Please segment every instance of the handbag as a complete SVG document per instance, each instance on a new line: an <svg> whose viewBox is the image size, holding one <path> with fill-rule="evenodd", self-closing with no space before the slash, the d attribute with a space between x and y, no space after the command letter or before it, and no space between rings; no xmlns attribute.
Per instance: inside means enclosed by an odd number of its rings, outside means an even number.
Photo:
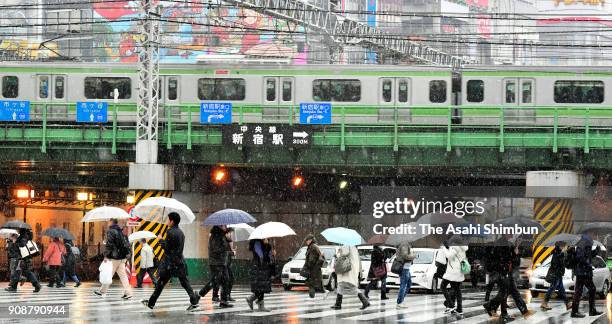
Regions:
<svg viewBox="0 0 612 324"><path fill-rule="evenodd" d="M19 248L21 256L24 259L36 256L40 254L40 251L36 243L30 240L26 242L25 246Z"/></svg>
<svg viewBox="0 0 612 324"><path fill-rule="evenodd" d="M384 264L379 266L373 267L372 271L375 278L381 278L387 274L387 270L385 265Z"/></svg>
<svg viewBox="0 0 612 324"><path fill-rule="evenodd" d="M99 280L102 285L108 285L112 284L113 272L113 267L112 262L108 261L104 262L104 260L99 267L100 274L99 276Z"/></svg>
<svg viewBox="0 0 612 324"><path fill-rule="evenodd" d="M401 275L403 268L404 263L396 259L392 264L391 271L393 273L399 275Z"/></svg>
<svg viewBox="0 0 612 324"><path fill-rule="evenodd" d="M300 270L299 275L305 278L309 278L310 274L309 270L304 267Z"/></svg>

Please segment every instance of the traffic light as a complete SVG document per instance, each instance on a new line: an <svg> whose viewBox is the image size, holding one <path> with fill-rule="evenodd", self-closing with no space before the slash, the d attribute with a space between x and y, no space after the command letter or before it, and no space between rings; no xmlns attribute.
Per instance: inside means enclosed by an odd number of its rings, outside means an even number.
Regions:
<svg viewBox="0 0 612 324"><path fill-rule="evenodd" d="M213 169L211 176L213 182L217 185L221 185L227 182L227 181L229 177L229 173L226 168L220 167L218 168Z"/></svg>
<svg viewBox="0 0 612 324"><path fill-rule="evenodd" d="M291 185L293 189L299 189L303 186L304 182L304 178L299 174L295 174L291 180Z"/></svg>

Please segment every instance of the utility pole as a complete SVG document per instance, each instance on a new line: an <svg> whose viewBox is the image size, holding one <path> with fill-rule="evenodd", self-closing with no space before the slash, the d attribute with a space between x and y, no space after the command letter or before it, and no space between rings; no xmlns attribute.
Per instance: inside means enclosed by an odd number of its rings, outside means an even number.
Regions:
<svg viewBox="0 0 612 324"><path fill-rule="evenodd" d="M140 24L141 30L141 39L140 50L138 58L138 71L137 126L136 159L136 163L149 164L153 164L157 163L158 151L158 122L159 100L158 96L159 90L159 50L160 38L159 25L160 11L159 7L153 5L154 0L141 0L141 8L143 16Z"/></svg>

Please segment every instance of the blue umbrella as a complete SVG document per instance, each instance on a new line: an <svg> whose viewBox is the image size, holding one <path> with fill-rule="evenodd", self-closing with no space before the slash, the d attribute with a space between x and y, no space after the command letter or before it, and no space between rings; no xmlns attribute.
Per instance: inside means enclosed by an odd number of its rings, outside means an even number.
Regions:
<svg viewBox="0 0 612 324"><path fill-rule="evenodd" d="M204 220L203 225L206 226L224 225L246 223L252 223L258 221L248 213L244 211L236 209L223 209L212 214Z"/></svg>
<svg viewBox="0 0 612 324"><path fill-rule="evenodd" d="M354 230L342 227L337 227L333 228L329 228L320 233L327 241L344 245L352 245L352 246L361 244L365 242L359 233Z"/></svg>

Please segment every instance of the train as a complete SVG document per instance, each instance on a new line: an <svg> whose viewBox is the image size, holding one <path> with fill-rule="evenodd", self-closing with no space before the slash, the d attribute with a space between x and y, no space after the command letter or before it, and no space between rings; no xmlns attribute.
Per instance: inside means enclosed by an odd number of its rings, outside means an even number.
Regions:
<svg viewBox="0 0 612 324"><path fill-rule="evenodd" d="M174 121L198 120L201 102L230 102L233 107L234 122L287 122L299 120L299 105L306 103L330 103L332 107L332 123L359 124L442 125L450 123L460 125L523 125L596 126L612 126L612 67L570 67L470 66L459 69L430 66L302 65L280 64L194 63L190 64L162 64L160 68L159 115L162 122L170 118ZM0 62L0 101L25 100L31 103L31 121L35 122L45 118L50 121L67 122L74 121L76 102L109 102L116 112L109 120L116 118L119 123L135 123L138 92L138 73L136 64L55 62L44 63Z"/></svg>

